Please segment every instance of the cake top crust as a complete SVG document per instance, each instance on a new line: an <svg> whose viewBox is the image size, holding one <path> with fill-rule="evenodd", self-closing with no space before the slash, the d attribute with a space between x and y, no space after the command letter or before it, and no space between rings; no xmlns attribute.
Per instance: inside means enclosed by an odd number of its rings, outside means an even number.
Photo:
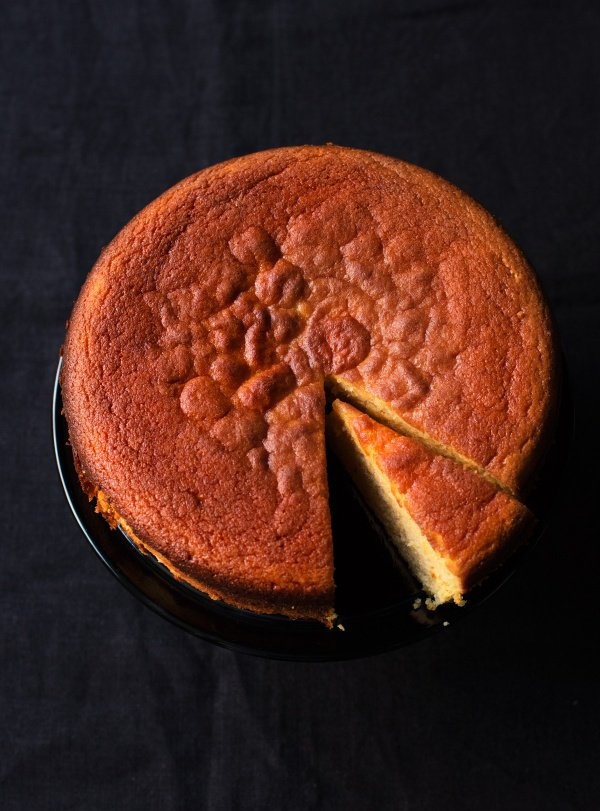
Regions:
<svg viewBox="0 0 600 811"><path fill-rule="evenodd" d="M75 305L64 345L61 385L72 445L87 482L101 490L137 533L184 569L238 582L240 588L316 596L332 590L333 569L324 447L324 379L333 374L385 401L416 429L470 459L510 489L518 490L527 480L542 451L555 402L556 367L550 318L533 273L515 246L482 208L453 186L423 169L373 153L328 145L278 149L237 158L199 172L170 189L136 216L100 255Z"/></svg>

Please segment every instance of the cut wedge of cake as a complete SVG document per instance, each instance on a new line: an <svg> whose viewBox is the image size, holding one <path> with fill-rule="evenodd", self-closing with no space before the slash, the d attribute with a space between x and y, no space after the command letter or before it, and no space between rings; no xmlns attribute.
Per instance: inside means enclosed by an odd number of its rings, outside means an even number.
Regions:
<svg viewBox="0 0 600 811"><path fill-rule="evenodd" d="M523 539L533 524L533 516L523 504L469 468L450 458L437 454L421 442L411 437L400 435L345 402L335 400L328 424L331 441L365 499L386 528L397 549L430 596L427 604L432 607L451 601L461 605L466 593L499 565Z"/></svg>

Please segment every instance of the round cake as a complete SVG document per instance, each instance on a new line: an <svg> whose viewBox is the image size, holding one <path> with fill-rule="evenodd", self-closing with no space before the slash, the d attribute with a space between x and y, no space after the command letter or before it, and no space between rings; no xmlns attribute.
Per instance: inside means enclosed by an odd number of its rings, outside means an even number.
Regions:
<svg viewBox="0 0 600 811"><path fill-rule="evenodd" d="M75 304L64 345L61 385L70 438L82 485L102 513L173 572L207 594L241 608L333 622L334 614L333 551L328 502L325 438L325 392L327 388L390 427L455 460L513 496L523 496L548 443L557 399L557 361L549 314L535 277L522 255L489 214L457 188L424 169L374 153L328 145L283 148L237 158L199 172L170 189L136 216L100 255Z"/></svg>

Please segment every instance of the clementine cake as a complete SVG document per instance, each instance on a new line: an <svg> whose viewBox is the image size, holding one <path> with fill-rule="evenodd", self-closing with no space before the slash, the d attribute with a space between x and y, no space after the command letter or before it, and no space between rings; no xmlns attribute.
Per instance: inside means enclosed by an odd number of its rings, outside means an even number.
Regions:
<svg viewBox="0 0 600 811"><path fill-rule="evenodd" d="M334 615L333 558L326 471L324 386L328 386L384 423L422 441L437 454L457 460L498 489L523 494L547 445L556 402L557 368L549 314L535 277L524 257L489 215L457 188L422 168L373 153L327 145L284 148L241 157L199 172L170 189L135 217L102 253L84 285L72 313L63 350L61 385L70 439L83 486L109 521L120 523L139 546L161 559L174 575L237 607L332 622Z"/></svg>

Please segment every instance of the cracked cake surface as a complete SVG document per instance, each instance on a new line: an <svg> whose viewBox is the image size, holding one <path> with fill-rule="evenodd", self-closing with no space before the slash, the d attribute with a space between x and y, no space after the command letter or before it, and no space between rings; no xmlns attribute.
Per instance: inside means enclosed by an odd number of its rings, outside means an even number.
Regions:
<svg viewBox="0 0 600 811"><path fill-rule="evenodd" d="M71 441L83 484L91 495L102 494L103 512L127 525L139 544L161 556L177 575L238 606L330 621L333 616L333 559L324 446L325 380L353 400L386 412L385 422L431 442L438 450L466 461L504 489L517 493L525 488L544 450L556 400L556 359L549 315L533 273L515 246L484 210L455 187L423 169L373 153L329 146L283 148L241 157L201 171L167 191L135 217L102 252L74 306L63 350L62 393Z"/></svg>

